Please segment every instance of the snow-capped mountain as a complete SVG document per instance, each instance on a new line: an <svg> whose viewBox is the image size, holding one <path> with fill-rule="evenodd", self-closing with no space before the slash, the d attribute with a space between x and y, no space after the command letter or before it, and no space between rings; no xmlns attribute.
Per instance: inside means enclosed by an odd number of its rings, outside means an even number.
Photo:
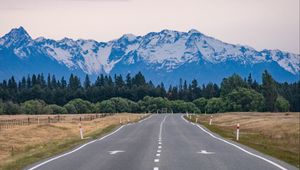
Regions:
<svg viewBox="0 0 300 170"><path fill-rule="evenodd" d="M160 32L152 32L142 36L137 36L130 34L126 34L118 39L107 42L98 42L94 40L75 40L67 38L57 41L41 37L33 40L23 27L13 29L7 34L0 38L0 73L1 79L7 78L13 75L17 76L22 76L34 73L52 73L60 75L66 75L74 72L81 75L88 74L94 76L101 74L121 74L134 73L141 71L150 79L157 83L161 81L168 83L177 83L180 77L188 80L195 78L204 83L209 81L220 82L224 77L234 73L238 73L245 76L251 73L259 80L263 70L268 69L278 81L295 81L299 80L300 61L300 55L276 50L267 50L259 51L247 46L229 44L203 34L196 30L191 30L188 32L181 32L168 30L164 30Z"/></svg>

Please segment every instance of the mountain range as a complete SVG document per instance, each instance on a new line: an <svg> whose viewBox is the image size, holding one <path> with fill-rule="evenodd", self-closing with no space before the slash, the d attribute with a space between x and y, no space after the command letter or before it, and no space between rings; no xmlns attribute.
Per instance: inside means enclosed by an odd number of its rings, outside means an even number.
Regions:
<svg viewBox="0 0 300 170"><path fill-rule="evenodd" d="M261 81L261 75L264 70L268 70L277 81L284 82L294 82L299 80L300 60L300 55L278 50L266 50L258 51L248 46L230 44L205 35L198 31L193 29L187 32L182 32L170 30L163 30L160 32L151 32L143 36L138 36L131 34L126 34L117 39L106 42L100 42L93 40L86 40L82 39L74 40L69 38L65 38L58 41L41 37L34 39L29 35L23 27L13 29L8 33L0 38L0 79L7 79L13 75L18 79L29 74L43 73L46 74L50 73L59 76L67 76L72 73L77 75L83 77L87 74L94 78L100 74L134 74L140 71L144 74L147 79L157 83L163 82L167 84L177 84L180 78L190 81L195 78L201 83L213 82L218 83L224 78L234 73L239 74L245 78L250 72L255 80Z"/></svg>

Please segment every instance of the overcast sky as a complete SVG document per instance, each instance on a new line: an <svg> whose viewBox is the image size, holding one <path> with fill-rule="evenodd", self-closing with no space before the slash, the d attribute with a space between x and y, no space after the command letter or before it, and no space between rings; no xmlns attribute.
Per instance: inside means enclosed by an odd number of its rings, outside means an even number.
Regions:
<svg viewBox="0 0 300 170"><path fill-rule="evenodd" d="M169 29L181 31L187 31L191 29L196 29L205 34L229 43L248 45L260 50L265 48L270 49L278 49L299 54L299 0L0 0L0 36L2 36L15 27L23 26L34 39L41 36L58 40L67 37L76 39L80 38L85 39L94 39L98 41L106 41L115 39L127 33L132 33L136 35L143 35L155 31L160 31L163 29Z"/></svg>

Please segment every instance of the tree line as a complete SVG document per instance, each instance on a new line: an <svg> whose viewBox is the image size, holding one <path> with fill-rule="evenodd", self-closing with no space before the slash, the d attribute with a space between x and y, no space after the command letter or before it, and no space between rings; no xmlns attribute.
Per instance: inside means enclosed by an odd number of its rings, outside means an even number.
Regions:
<svg viewBox="0 0 300 170"><path fill-rule="evenodd" d="M220 85L213 83L199 85L195 79L189 83L180 79L178 85L170 85L167 89L163 83L155 85L151 81L146 81L145 77L140 72L133 76L129 74L124 78L120 75L108 76L110 75L100 75L93 83L87 74L82 83L78 76L71 74L67 81L63 76L60 80L53 75L48 74L46 78L43 74L40 74L24 77L20 81L16 81L14 76L7 80L3 80L0 84L0 114L16 114L20 113L31 114L41 114L46 113L51 114L70 113L117 112L154 112L166 107L168 111L179 112L212 113L232 111L269 111L273 112L280 111L300 111L300 91L300 81L293 83L279 83L275 81L266 70L262 75L262 84L252 79L251 73L246 79L236 74L223 79Z"/></svg>

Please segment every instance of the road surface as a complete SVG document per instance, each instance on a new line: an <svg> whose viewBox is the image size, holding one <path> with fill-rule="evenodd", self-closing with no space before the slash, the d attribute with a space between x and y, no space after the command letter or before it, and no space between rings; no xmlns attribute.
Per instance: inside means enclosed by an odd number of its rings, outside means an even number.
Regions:
<svg viewBox="0 0 300 170"><path fill-rule="evenodd" d="M180 114L164 114L160 115L154 115L138 123L122 126L114 132L103 138L93 141L67 153L39 162L26 169L34 170L197 170L201 169L205 170L209 169L216 170L251 170L298 169L283 162L260 153L247 147L223 139L217 135L210 132L206 129L184 120Z"/></svg>

